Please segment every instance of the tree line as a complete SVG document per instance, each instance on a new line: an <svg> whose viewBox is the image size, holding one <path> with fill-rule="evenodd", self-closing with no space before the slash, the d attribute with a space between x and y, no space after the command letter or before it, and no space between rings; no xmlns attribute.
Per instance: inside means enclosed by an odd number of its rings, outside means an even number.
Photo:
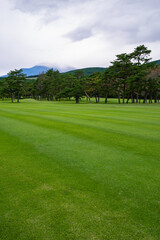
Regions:
<svg viewBox="0 0 160 240"><path fill-rule="evenodd" d="M27 80L21 69L19 70L10 71L7 77L2 79L0 82L0 97L3 99L10 98L12 102L16 99L18 103L20 98L33 98L37 100L60 101L63 99L70 101L71 97L75 99L76 103L79 103L79 101L82 97L86 97L89 103L94 96L97 104L100 100L100 98L104 98L105 103L107 103L109 97L113 98L117 98L119 104L122 103L127 103L130 101L133 103L139 103L142 99L144 104L148 102L150 103L159 101L160 95L160 65L156 65L155 62L150 62L151 58L150 59L151 50L149 50L143 44L135 48L133 52L116 55L116 59L111 64L102 74L98 72L85 76L82 70L75 71L74 74L68 73L63 74L58 71L54 71L53 69L48 70L46 73L40 74L36 80L32 81Z"/></svg>

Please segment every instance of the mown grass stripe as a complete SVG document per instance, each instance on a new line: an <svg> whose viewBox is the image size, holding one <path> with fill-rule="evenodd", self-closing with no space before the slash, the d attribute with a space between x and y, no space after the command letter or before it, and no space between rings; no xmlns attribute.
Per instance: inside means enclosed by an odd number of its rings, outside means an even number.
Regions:
<svg viewBox="0 0 160 240"><path fill-rule="evenodd" d="M1 104L0 119L0 149L1 171L0 180L3 191L1 191L2 206L1 211L1 239L38 239L42 240L47 239L117 239L124 240L137 239L158 240L160 232L159 225L160 168L159 155L160 155L159 142L160 133L159 128L159 105L151 107L141 106L132 107L127 110L126 106L116 106L114 111L112 106L98 105L90 106L86 105L82 106L45 103L40 104L35 102L31 103L18 104Z"/></svg>

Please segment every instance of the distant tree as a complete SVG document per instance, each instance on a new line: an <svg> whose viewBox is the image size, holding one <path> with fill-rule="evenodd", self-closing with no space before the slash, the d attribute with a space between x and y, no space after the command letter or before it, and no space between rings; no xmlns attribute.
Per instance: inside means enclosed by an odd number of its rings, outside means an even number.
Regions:
<svg viewBox="0 0 160 240"><path fill-rule="evenodd" d="M102 74L98 72L94 73L87 77L85 83L86 88L85 89L85 96L87 92L88 98L90 94L91 97L95 97L96 103L98 103L99 102L102 90Z"/></svg>
<svg viewBox="0 0 160 240"><path fill-rule="evenodd" d="M85 81L76 79L73 85L72 90L71 92L73 97L75 98L77 104L78 102L79 104L79 100L84 96L84 82Z"/></svg>
<svg viewBox="0 0 160 240"><path fill-rule="evenodd" d="M36 80L33 85L33 94L35 99L38 100L42 100L43 95L44 91L44 90L45 74L44 73L40 74Z"/></svg>
<svg viewBox="0 0 160 240"><path fill-rule="evenodd" d="M23 91L24 89L23 94L26 99L27 98L34 98L34 82L32 81L26 80L24 84L24 86Z"/></svg>
<svg viewBox="0 0 160 240"><path fill-rule="evenodd" d="M62 81L61 76L58 70L56 71L53 70L53 69L49 69L45 74L40 74L34 84L34 94L36 99L41 99L39 100L45 99L49 101L51 100L58 99L59 99L59 94L62 88Z"/></svg>
<svg viewBox="0 0 160 240"><path fill-rule="evenodd" d="M141 46L137 46L131 54L130 54L133 61L136 65L140 66L149 62L152 59L148 56L150 56L151 50L147 50L149 49L143 45L139 45Z"/></svg>
<svg viewBox="0 0 160 240"><path fill-rule="evenodd" d="M84 73L83 70L77 70L74 72L74 76L78 79L82 79L84 77Z"/></svg>
<svg viewBox="0 0 160 240"><path fill-rule="evenodd" d="M109 102L108 101L108 97L110 94L110 96L114 94L114 90L113 86L114 78L112 76L112 72L111 67L108 67L105 71L103 75L102 76L102 89L103 95L105 98L105 103Z"/></svg>
<svg viewBox="0 0 160 240"><path fill-rule="evenodd" d="M130 54L123 53L123 54L118 55L115 57L117 57L115 61L112 62L112 77L116 78L115 79L115 86L117 86L117 88L116 90L118 94L119 104L120 102L120 96L122 93L123 103L125 103L126 92L128 80L131 75L132 71L132 65L131 58Z"/></svg>
<svg viewBox="0 0 160 240"><path fill-rule="evenodd" d="M118 102L120 105L121 101L122 89L122 85L121 80L119 76L120 72L118 71L120 71L119 66L117 63L113 63L113 65L111 65L108 69L107 76L108 80L107 78L108 83L110 81L112 84L112 90L113 96L119 97L118 98Z"/></svg>
<svg viewBox="0 0 160 240"><path fill-rule="evenodd" d="M4 81L4 77L3 79L0 79L0 98L4 99L5 95Z"/></svg>
<svg viewBox="0 0 160 240"><path fill-rule="evenodd" d="M133 84L129 85L133 88L131 90L132 94L131 99L132 97L132 101L134 104L134 95L136 95L136 103L138 103L140 96L144 97L144 103L146 102L147 98L147 92L145 80L148 73L149 67L151 67L152 66L148 64L151 59L150 56L151 50L148 50L144 45L140 45L139 47L138 45L130 55L133 63L133 72L131 80L131 83Z"/></svg>
<svg viewBox="0 0 160 240"><path fill-rule="evenodd" d="M45 83L44 88L45 86L45 94L48 101L50 100L57 99L55 100L60 100L60 96L59 93L61 92L62 88L62 79L60 74L58 70L54 71L56 70L51 69L47 71L45 75L46 76Z"/></svg>
<svg viewBox="0 0 160 240"><path fill-rule="evenodd" d="M153 98L156 104L157 102L157 98L159 98L160 88L160 65L157 66L153 66L151 70L147 76L146 81L147 89L149 97L149 103L152 103Z"/></svg>
<svg viewBox="0 0 160 240"><path fill-rule="evenodd" d="M12 103L15 97L16 98L18 103L21 96L23 89L24 84L26 77L24 73L23 75L22 69L18 70L16 69L14 70L9 72L7 77L4 80L4 86L5 90L10 96Z"/></svg>
<svg viewBox="0 0 160 240"><path fill-rule="evenodd" d="M72 89L75 84L76 78L75 76L69 73L67 74L65 74L61 75L61 82L62 82L61 86L60 97L65 98L67 98L70 102L70 100L73 95Z"/></svg>
<svg viewBox="0 0 160 240"><path fill-rule="evenodd" d="M72 97L74 97L76 101L76 103L79 103L79 100L82 99L80 98L84 96L84 81L85 83L84 72L81 70L77 70L76 72L75 70L74 77L75 77L73 83L72 87L71 92Z"/></svg>
<svg viewBox="0 0 160 240"><path fill-rule="evenodd" d="M111 66L107 69L104 76L105 81L103 83L105 88L111 84L112 93L117 95L119 104L121 101L121 95L123 99L123 103L125 103L125 98L127 98L127 104L130 98L132 99L132 103L134 103L136 98L136 102L140 101L140 97L144 97L144 104L147 100L147 97L149 93L148 89L147 80L147 76L151 70L153 66L154 65L148 62L152 59L148 56L150 56L151 50L149 50L143 45L139 45L141 46L136 47L132 53L128 54L124 53L122 54L116 55L116 60L113 61ZM106 96L108 95L107 88L106 90Z"/></svg>

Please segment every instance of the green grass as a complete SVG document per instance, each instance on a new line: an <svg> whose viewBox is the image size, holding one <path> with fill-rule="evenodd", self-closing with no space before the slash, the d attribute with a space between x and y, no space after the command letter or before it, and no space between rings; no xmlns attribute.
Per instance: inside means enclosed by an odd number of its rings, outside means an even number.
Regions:
<svg viewBox="0 0 160 240"><path fill-rule="evenodd" d="M116 104L85 104L41 102L37 102L33 100L24 100L20 103L0 102L0 169L1 199L0 210L1 214L0 225L0 240L60 240L64 239L111 240L158 240L160 235L160 111L160 104L145 105L141 104L120 105Z"/></svg>

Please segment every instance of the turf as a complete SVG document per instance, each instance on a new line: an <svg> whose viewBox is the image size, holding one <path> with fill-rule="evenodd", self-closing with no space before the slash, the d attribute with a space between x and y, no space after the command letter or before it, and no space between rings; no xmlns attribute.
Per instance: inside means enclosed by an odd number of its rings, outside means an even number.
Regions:
<svg viewBox="0 0 160 240"><path fill-rule="evenodd" d="M123 240L158 240L160 235L160 113L160 104L145 105L87 104L37 102L32 100L26 100L20 103L0 102L0 169L1 199L0 240L53 240L72 239Z"/></svg>

